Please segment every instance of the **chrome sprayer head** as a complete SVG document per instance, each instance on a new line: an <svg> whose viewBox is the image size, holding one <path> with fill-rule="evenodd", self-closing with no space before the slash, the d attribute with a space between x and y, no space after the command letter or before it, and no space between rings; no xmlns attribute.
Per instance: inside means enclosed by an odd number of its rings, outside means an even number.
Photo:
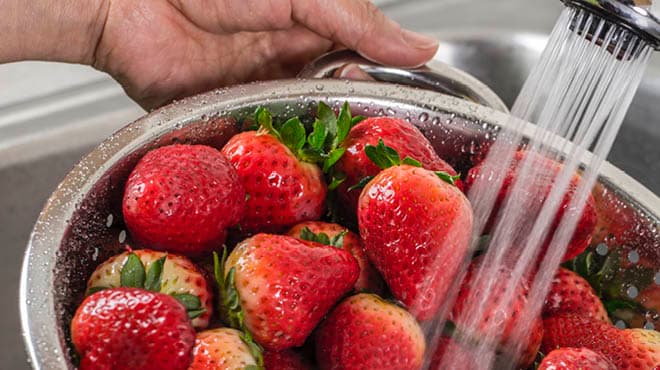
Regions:
<svg viewBox="0 0 660 370"><path fill-rule="evenodd" d="M660 50L660 20L659 16L653 13L653 0L562 0L567 6L576 7L585 10L605 19L617 26L625 28L629 30L656 50ZM596 36L601 39L606 30L600 29L596 30L593 26L587 29L581 30L582 24L572 25L581 32L586 31L590 38Z"/></svg>

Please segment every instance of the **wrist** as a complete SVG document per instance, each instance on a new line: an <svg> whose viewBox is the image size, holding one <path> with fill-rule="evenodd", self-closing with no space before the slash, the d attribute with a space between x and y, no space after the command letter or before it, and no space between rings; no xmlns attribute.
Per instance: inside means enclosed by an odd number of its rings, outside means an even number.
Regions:
<svg viewBox="0 0 660 370"><path fill-rule="evenodd" d="M0 45L0 63L24 60L42 60L88 64L92 63L95 48L104 26L108 5L106 0L85 0L81 1L61 0L0 0L0 12L3 16L0 20L0 33L3 37L3 41Z"/></svg>

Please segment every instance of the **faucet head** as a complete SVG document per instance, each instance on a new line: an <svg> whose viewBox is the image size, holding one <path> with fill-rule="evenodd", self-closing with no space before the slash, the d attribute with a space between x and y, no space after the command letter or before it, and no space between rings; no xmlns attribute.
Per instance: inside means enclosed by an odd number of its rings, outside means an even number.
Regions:
<svg viewBox="0 0 660 370"><path fill-rule="evenodd" d="M568 6L580 8L597 15L607 20L617 26L624 27L645 41L656 50L660 50L660 20L659 16L653 13L654 9L658 9L653 0L561 0ZM599 35L588 35L594 37L599 37Z"/></svg>

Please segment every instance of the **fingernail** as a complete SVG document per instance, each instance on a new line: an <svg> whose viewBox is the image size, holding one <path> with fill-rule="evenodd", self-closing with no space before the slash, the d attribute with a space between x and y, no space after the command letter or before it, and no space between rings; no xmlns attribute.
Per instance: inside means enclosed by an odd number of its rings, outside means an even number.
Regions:
<svg viewBox="0 0 660 370"><path fill-rule="evenodd" d="M420 49L428 49L432 48L437 47L439 41L429 36L415 32L406 29L402 29L401 33L404 40L407 44L413 47Z"/></svg>

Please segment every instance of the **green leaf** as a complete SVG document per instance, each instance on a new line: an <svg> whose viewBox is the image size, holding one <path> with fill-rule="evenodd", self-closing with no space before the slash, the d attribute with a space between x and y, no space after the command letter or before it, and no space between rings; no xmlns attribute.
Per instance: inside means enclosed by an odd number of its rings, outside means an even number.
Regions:
<svg viewBox="0 0 660 370"><path fill-rule="evenodd" d="M325 142L325 148L329 150L333 149L333 144L337 135L337 119L333 110L326 104L320 101L317 110L317 118L320 122L326 126L327 134Z"/></svg>
<svg viewBox="0 0 660 370"><path fill-rule="evenodd" d="M330 184L328 186L328 190L332 191L334 190L341 184L346 180L346 175L342 172L335 172L333 171Z"/></svg>
<svg viewBox="0 0 660 370"><path fill-rule="evenodd" d="M200 316L206 312L206 309L204 308L200 308L202 309L192 310L188 310L187 312L189 319L193 320L194 319Z"/></svg>
<svg viewBox="0 0 660 370"><path fill-rule="evenodd" d="M355 126L358 123L366 119L366 117L365 116L357 115L359 116L352 117L351 122L351 127Z"/></svg>
<svg viewBox="0 0 660 370"><path fill-rule="evenodd" d="M146 280L144 285L144 289L156 292L160 292L161 288L162 273L167 256L164 256L159 259L151 263L146 275Z"/></svg>
<svg viewBox="0 0 660 370"><path fill-rule="evenodd" d="M93 286L95 287L90 287L87 291L86 295L88 295L88 296L103 290L108 289L109 289L109 287L103 286Z"/></svg>
<svg viewBox="0 0 660 370"><path fill-rule="evenodd" d="M315 241L316 235L316 234L311 231L308 227L304 227L301 231L300 235L300 239L307 241Z"/></svg>
<svg viewBox="0 0 660 370"><path fill-rule="evenodd" d="M358 183L348 188L348 190L349 192L357 189L361 189L365 187L374 177L375 176L367 176L363 178L358 182Z"/></svg>
<svg viewBox="0 0 660 370"><path fill-rule="evenodd" d="M306 135L305 129L298 117L294 117L286 121L282 126L279 131L282 143L288 147L296 156L303 147L305 143Z"/></svg>
<svg viewBox="0 0 660 370"><path fill-rule="evenodd" d="M443 171L436 171L435 174L442 180L452 185L456 185L456 180L460 179L460 175L457 175L453 176Z"/></svg>
<svg viewBox="0 0 660 370"><path fill-rule="evenodd" d="M379 143L375 146L370 145L366 145L364 150L368 158L381 169L386 169L391 167L396 166L401 164L401 160L397 152L392 148L385 145L382 139L379 139Z"/></svg>
<svg viewBox="0 0 660 370"><path fill-rule="evenodd" d="M145 278L146 273L143 265L139 257L134 253L130 253L125 263L122 268L120 275L120 286L123 287L144 288Z"/></svg>
<svg viewBox="0 0 660 370"><path fill-rule="evenodd" d="M418 161L410 157L406 157L402 162L403 164L421 168L422 166L422 164Z"/></svg>
<svg viewBox="0 0 660 370"><path fill-rule="evenodd" d="M308 142L311 148L315 150L320 152L322 149L328 133L326 125L317 119L313 124L313 131L309 134L308 138Z"/></svg>
<svg viewBox="0 0 660 370"><path fill-rule="evenodd" d="M333 148L335 148L347 137L350 130L352 126L352 122L349 103L345 102L342 107L337 118L337 133L335 138L333 142Z"/></svg>
<svg viewBox="0 0 660 370"><path fill-rule="evenodd" d="M202 307L200 299L196 296L191 294L182 293L180 294L171 294L171 296L181 303L187 310L192 310L199 309Z"/></svg>
<svg viewBox="0 0 660 370"><path fill-rule="evenodd" d="M250 332L246 331L240 333L240 338L248 347L253 357L257 363L257 365L249 365L245 368L262 370L264 369L263 356L263 350L261 346L254 341Z"/></svg>
<svg viewBox="0 0 660 370"><path fill-rule="evenodd" d="M343 156L345 152L345 148L335 148L329 153L323 164L323 171L324 173L328 173L329 171L339 159Z"/></svg>
<svg viewBox="0 0 660 370"><path fill-rule="evenodd" d="M343 230L343 231L337 234L329 240L329 245L340 248L343 248L344 240L345 235L349 232L347 230Z"/></svg>
<svg viewBox="0 0 660 370"><path fill-rule="evenodd" d="M262 107L258 107L255 113L255 122L261 127L265 129L272 135L281 140L280 133L274 128L271 113L266 109Z"/></svg>
<svg viewBox="0 0 660 370"><path fill-rule="evenodd" d="M324 158L321 152L312 148L303 148L298 154L300 159L304 161L304 162L313 163L318 163L324 160Z"/></svg>

